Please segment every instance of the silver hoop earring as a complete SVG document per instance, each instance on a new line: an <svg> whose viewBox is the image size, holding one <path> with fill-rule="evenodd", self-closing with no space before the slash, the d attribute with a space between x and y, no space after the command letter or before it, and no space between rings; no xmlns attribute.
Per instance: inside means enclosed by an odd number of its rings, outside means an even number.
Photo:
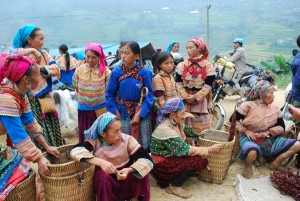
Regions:
<svg viewBox="0 0 300 201"><path fill-rule="evenodd" d="M174 126L178 124L177 123L172 117L171 122Z"/></svg>

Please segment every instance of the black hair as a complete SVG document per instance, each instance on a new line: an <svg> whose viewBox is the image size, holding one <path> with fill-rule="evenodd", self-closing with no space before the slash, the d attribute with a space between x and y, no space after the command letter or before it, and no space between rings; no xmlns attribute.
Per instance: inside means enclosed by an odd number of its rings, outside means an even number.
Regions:
<svg viewBox="0 0 300 201"><path fill-rule="evenodd" d="M193 41L189 41L191 42L198 48L200 48L198 44Z"/></svg>
<svg viewBox="0 0 300 201"><path fill-rule="evenodd" d="M36 35L36 32L42 29L38 27L36 27L31 33L28 38L34 39ZM28 39L24 45L23 44L23 49L24 47L30 45L28 43Z"/></svg>
<svg viewBox="0 0 300 201"><path fill-rule="evenodd" d="M111 127L111 124L116 121L121 121L116 117L112 119L106 126L103 131L104 132L106 132L106 134Z"/></svg>
<svg viewBox="0 0 300 201"><path fill-rule="evenodd" d="M172 44L172 47L176 44L180 45L179 44L179 42L176 42Z"/></svg>
<svg viewBox="0 0 300 201"><path fill-rule="evenodd" d="M138 53L140 56L140 50L141 52L140 47L138 43L134 41L131 41L126 44L136 56Z"/></svg>
<svg viewBox="0 0 300 201"><path fill-rule="evenodd" d="M108 52L108 55L111 55L112 53L113 52Z"/></svg>
<svg viewBox="0 0 300 201"><path fill-rule="evenodd" d="M66 66L66 71L68 72L70 68L70 56L68 50L68 46L66 44L62 44L59 46L59 50L64 54L65 54Z"/></svg>
<svg viewBox="0 0 300 201"><path fill-rule="evenodd" d="M97 51L93 50L86 50L85 53L88 51L90 51L94 54L99 57L101 56Z"/></svg>
<svg viewBox="0 0 300 201"><path fill-rule="evenodd" d="M169 58L172 58L174 62L174 60L173 56L170 52L166 51L161 51L157 56L156 60L155 65L154 71L157 72L155 71L161 70L160 66L163 62Z"/></svg>
<svg viewBox="0 0 300 201"><path fill-rule="evenodd" d="M297 44L300 49L300 34L297 39Z"/></svg>

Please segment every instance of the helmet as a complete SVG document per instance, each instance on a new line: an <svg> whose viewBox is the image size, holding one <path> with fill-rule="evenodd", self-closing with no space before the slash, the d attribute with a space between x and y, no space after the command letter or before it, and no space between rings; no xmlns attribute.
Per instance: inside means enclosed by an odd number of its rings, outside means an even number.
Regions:
<svg viewBox="0 0 300 201"><path fill-rule="evenodd" d="M177 53L172 53L173 58L174 60L174 64L175 66L179 64L179 63L184 61L183 57L178 53L176 52Z"/></svg>
<svg viewBox="0 0 300 201"><path fill-rule="evenodd" d="M235 38L233 42L234 43L240 43L238 44L243 45L244 40L241 38Z"/></svg>

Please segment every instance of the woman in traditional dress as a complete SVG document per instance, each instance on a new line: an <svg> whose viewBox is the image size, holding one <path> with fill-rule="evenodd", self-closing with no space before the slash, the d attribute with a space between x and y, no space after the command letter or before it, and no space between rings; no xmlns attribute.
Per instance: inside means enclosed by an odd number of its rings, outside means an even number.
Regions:
<svg viewBox="0 0 300 201"><path fill-rule="evenodd" d="M68 46L66 44L62 44L59 46L59 50L60 56L56 61L57 65L59 66L61 75L60 76L60 81L69 87L73 87L72 82L72 78L75 72L75 71L78 66L78 62L77 61L74 57L69 54L68 50Z"/></svg>
<svg viewBox="0 0 300 201"><path fill-rule="evenodd" d="M236 128L241 135L240 140L242 154L242 158L245 159L246 164L242 175L246 178L250 178L253 174L252 169L252 165L258 156L263 156L276 159L270 164L270 170L277 170L280 166L283 160L287 159L294 154L300 151L300 142L298 142L294 139L288 139L281 136L284 134L285 126L281 112L277 107L272 105L274 98L274 87L268 82L264 80L259 82L252 88L247 97L248 101L242 103L237 109L230 120L236 122Z"/></svg>
<svg viewBox="0 0 300 201"><path fill-rule="evenodd" d="M56 77L60 75L60 71L56 63L51 56L47 52L42 50L44 43L44 39L45 37L43 31L38 27L31 25L26 25L18 30L14 38L13 43L14 48L17 48L17 52L26 56L29 56L36 60L40 67L40 75L38 75L38 86L34 89L28 92L29 102L31 106L32 111L38 123L43 129L45 139L48 144L52 146L60 146L63 144L63 140L61 134L57 111L56 112L54 101L50 92L52 91L52 77ZM48 106L52 104L52 107Z"/></svg>
<svg viewBox="0 0 300 201"><path fill-rule="evenodd" d="M29 104L28 98L26 95L30 90L34 90L38 87L40 70L34 59L18 54L2 54L0 57L0 84L6 77L9 81L9 83L0 85L0 135L4 135L7 133L12 142L9 146L13 146L13 148L6 147L4 144L0 145L1 152L0 155L0 200L4 199L14 187L28 176L29 166L28 161L38 162L39 173L40 172L48 176L50 172L47 166L50 162L42 155L41 150L39 150L31 140L37 141L50 155L58 156L59 152L57 148L49 146L46 142L43 136L43 130L34 117Z"/></svg>
<svg viewBox="0 0 300 201"><path fill-rule="evenodd" d="M121 57L123 65L115 67L112 71L105 97L106 99L106 106L108 111L118 116L122 122L122 133L131 134L132 126L134 124L138 124L140 128L137 135L138 142L142 145L145 150L149 150L150 137L152 130L151 122L149 114L154 101L154 95L152 87L152 74L149 69L141 64L139 60L140 48L137 42L130 42L120 48ZM143 100L140 111L136 111L136 108L140 100L143 87L147 88L149 93Z"/></svg>
<svg viewBox="0 0 300 201"><path fill-rule="evenodd" d="M106 112L105 103L105 92L107 88L108 83L111 71L108 68L105 63L105 55L102 48L100 44L92 43L88 43L85 49L85 64L81 65L76 70L73 77L73 85L75 89L78 100L78 124L79 142L84 142L84 131L90 128L91 126L97 118L97 117Z"/></svg>
<svg viewBox="0 0 300 201"><path fill-rule="evenodd" d="M212 109L212 95L211 91L213 82L216 74L215 69L207 60L209 52L207 47L204 42L202 38L195 38L190 40L187 44L187 51L189 58L183 62L179 63L176 69L176 76L177 88L180 96L183 100L186 107L186 111L192 113L195 118L186 118L185 134L190 137L192 137L198 134L203 130L210 128L211 123L209 110Z"/></svg>
<svg viewBox="0 0 300 201"><path fill-rule="evenodd" d="M96 166L96 172L94 176L94 189L96 192L97 200L137 200L141 198L146 201L150 201L150 190L149 173L153 167L152 159L149 155L133 137L122 133L121 124L120 120L116 116L109 112L107 112L100 116L94 123L89 130L85 131L86 141L75 146L75 148L71 151L71 155L74 160L91 164Z"/></svg>
<svg viewBox="0 0 300 201"><path fill-rule="evenodd" d="M222 144L216 144L210 147L195 147L191 146L184 141L186 137L182 128L185 118L194 118L190 113L185 112L185 107L182 100L179 98L171 98L162 107L159 113L158 120L159 125L152 134L150 150L151 150L151 156L155 164L153 170L153 174L158 184L162 189L167 187L167 192L183 198L188 198L193 195L181 187L186 179L194 174L194 173L203 169L208 165L207 159L203 158L211 152L219 152L222 148Z"/></svg>

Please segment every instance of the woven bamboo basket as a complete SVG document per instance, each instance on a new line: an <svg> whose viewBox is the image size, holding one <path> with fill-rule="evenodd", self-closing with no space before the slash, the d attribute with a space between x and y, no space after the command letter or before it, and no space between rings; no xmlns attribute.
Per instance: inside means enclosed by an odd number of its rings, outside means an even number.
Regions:
<svg viewBox="0 0 300 201"><path fill-rule="evenodd" d="M241 154L240 143L240 136L237 130L235 133L235 143L233 148L233 152L232 159L233 161L239 158L240 154ZM231 126L229 121L227 121L225 123L224 122L225 132L229 132L229 130Z"/></svg>
<svg viewBox="0 0 300 201"><path fill-rule="evenodd" d="M93 189L93 184L94 166L90 165L88 168L84 169L79 172L69 176L59 177L50 177L40 174L43 182L44 188L44 194L47 201L91 201L95 200L95 195Z"/></svg>
<svg viewBox="0 0 300 201"><path fill-rule="evenodd" d="M72 145L65 145L58 147L60 153L59 157L55 157L47 153L42 154L49 160L51 164L48 165L49 168L51 172L51 177L60 177L69 176L89 167L91 165L87 164L82 164L71 159L70 152L74 146L74 144L70 144Z"/></svg>
<svg viewBox="0 0 300 201"><path fill-rule="evenodd" d="M235 141L235 139L230 142L228 142L228 133L223 131L215 130L206 130L202 132L201 131L199 147L200 146L208 147L217 144L223 144L223 149L218 153L210 153L208 157L207 156L208 162L209 170L207 169L201 170L199 173L199 179L210 182L221 184L225 178L228 172L229 166L231 162L232 156L232 152Z"/></svg>
<svg viewBox="0 0 300 201"><path fill-rule="evenodd" d="M6 201L36 201L36 190L35 179L36 175L34 171L31 170L30 176L22 182L14 189L13 189L5 200Z"/></svg>

